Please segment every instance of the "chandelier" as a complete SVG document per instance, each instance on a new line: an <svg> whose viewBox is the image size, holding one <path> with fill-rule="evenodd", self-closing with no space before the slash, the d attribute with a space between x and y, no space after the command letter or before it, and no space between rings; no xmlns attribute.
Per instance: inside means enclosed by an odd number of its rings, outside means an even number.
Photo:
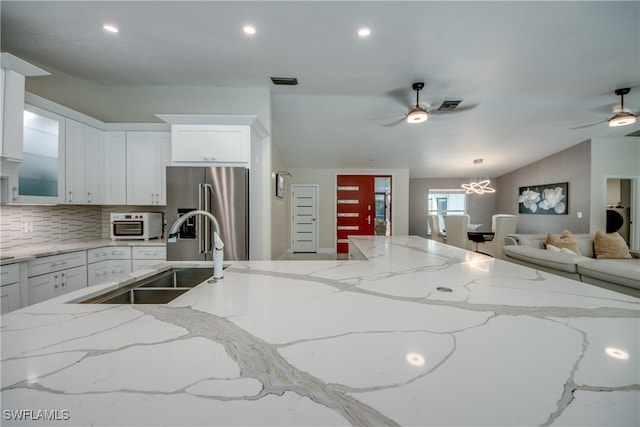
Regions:
<svg viewBox="0 0 640 427"><path fill-rule="evenodd" d="M470 182L460 186L465 190L466 194L480 194L493 193L497 190L491 187L490 179L486 178L482 178L479 170L484 159L474 159L474 173L475 177L470 178Z"/></svg>

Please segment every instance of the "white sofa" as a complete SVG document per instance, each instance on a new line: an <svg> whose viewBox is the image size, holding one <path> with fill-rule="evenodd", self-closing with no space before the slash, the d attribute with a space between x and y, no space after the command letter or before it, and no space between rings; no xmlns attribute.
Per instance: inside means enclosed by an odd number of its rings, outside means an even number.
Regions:
<svg viewBox="0 0 640 427"><path fill-rule="evenodd" d="M574 234L580 251L582 255L578 255L561 252L547 251L545 246L546 234L510 234L505 239L505 245L503 249L505 260L540 270L599 286L629 295L640 297L640 259L636 257L629 259L596 259L593 244L594 235L588 234Z"/></svg>

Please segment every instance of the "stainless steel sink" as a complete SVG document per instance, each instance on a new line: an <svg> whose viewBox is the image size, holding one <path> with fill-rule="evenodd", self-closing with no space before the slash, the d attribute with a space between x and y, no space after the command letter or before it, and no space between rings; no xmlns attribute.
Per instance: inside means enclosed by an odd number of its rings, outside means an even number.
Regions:
<svg viewBox="0 0 640 427"><path fill-rule="evenodd" d="M131 284L79 302L85 304L166 304L201 283L206 281L213 276L213 270L210 268L173 268L149 277L135 282Z"/></svg>
<svg viewBox="0 0 640 427"><path fill-rule="evenodd" d="M142 287L193 287L211 278L213 274L213 270L209 268L174 268L148 278L143 281L138 282L137 286Z"/></svg>
<svg viewBox="0 0 640 427"><path fill-rule="evenodd" d="M134 288L132 289L124 289L122 292L113 294L111 293L105 294L90 300L85 301L82 303L99 304L166 304L192 288Z"/></svg>

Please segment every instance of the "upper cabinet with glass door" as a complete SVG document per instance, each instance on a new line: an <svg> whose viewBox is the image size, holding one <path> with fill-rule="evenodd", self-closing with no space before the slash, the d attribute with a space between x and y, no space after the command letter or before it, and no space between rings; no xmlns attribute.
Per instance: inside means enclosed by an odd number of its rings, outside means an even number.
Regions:
<svg viewBox="0 0 640 427"><path fill-rule="evenodd" d="M25 105L24 117L23 150L23 160L19 167L18 174L18 203L64 203L65 179L65 158L64 154L65 130L65 118L58 115L31 105Z"/></svg>

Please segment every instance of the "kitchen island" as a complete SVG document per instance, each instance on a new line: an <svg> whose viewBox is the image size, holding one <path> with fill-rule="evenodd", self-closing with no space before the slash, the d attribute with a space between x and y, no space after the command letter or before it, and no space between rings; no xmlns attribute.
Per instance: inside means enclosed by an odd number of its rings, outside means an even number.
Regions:
<svg viewBox="0 0 640 427"><path fill-rule="evenodd" d="M126 283L104 284L52 299L2 316L2 425L323 425L472 425L476 426L551 425L640 425L640 310L639 299L417 237L353 237L350 244L368 259L359 261L234 261L217 284L204 282L166 305L95 305L70 302ZM166 266L194 266L198 263L178 262Z"/></svg>

